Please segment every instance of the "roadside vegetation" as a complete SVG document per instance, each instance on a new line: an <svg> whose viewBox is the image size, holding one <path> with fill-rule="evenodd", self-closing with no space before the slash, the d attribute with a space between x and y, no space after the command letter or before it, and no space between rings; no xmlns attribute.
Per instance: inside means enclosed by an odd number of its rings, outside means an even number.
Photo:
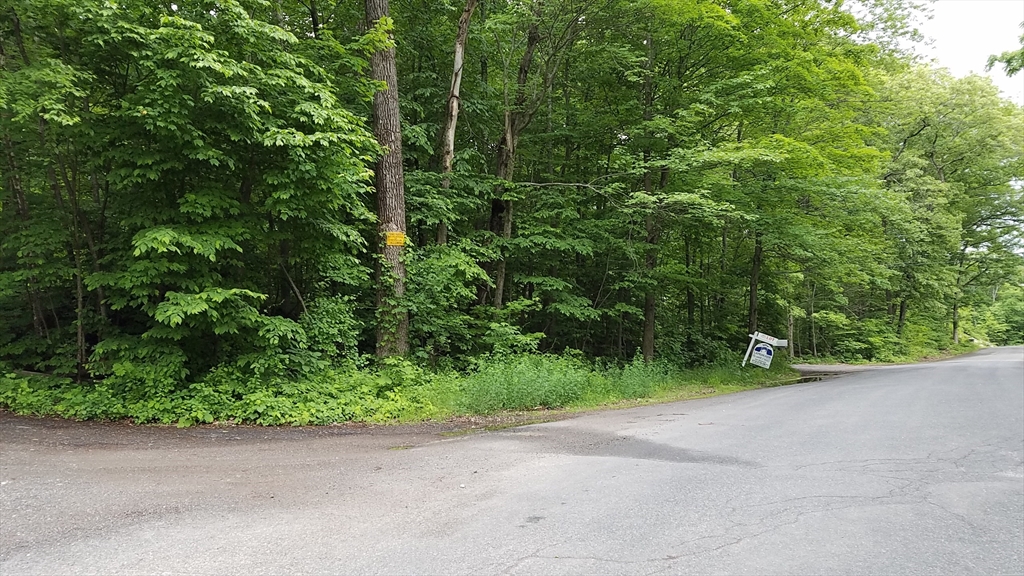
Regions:
<svg viewBox="0 0 1024 576"><path fill-rule="evenodd" d="M212 422L268 425L321 425L345 422L409 422L542 409L584 409L616 404L625 400L655 400L694 398L796 381L796 373L778 363L772 370L742 370L736 361L732 366L682 370L661 362L647 363L639 360L620 366L601 366L576 357L533 354L481 359L476 367L467 373L427 370L401 359L380 363L371 369L331 368L306 376L262 374L220 367L189 387L155 394L147 387L112 386L106 382L78 384L69 378L11 373L0 375L0 405L22 414L58 416L75 419L131 420L137 423L177 424L181 427Z"/></svg>
<svg viewBox="0 0 1024 576"><path fill-rule="evenodd" d="M219 421L284 424L411 420L542 407L575 407L764 384L787 376L784 369L737 368L750 331L790 340L795 358L892 362L1024 339L1024 112L981 76L956 78L908 51L923 10L917 0L860 0L855 14L834 0L11 0L0 7L0 407L24 413L184 424ZM1010 46L990 63L1018 74L1021 52Z"/></svg>

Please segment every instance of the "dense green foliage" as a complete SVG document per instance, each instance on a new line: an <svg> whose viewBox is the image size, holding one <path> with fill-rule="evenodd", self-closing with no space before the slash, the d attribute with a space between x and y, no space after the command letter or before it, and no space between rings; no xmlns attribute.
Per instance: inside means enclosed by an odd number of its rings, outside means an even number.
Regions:
<svg viewBox="0 0 1024 576"><path fill-rule="evenodd" d="M453 0L391 0L392 17L367 30L362 3L345 0L186 0L176 3L135 0L3 0L0 4L0 171L0 358L10 374L41 373L67 379L45 385L35 378L4 377L0 403L27 412L189 423L225 419L263 423L317 423L568 405L655 394L684 378L672 370L734 360L752 329L792 338L797 356L892 361L948 348L965 336L997 344L1024 343L1024 113L981 77L954 78L899 51L900 40L912 36L913 2L867 1L860 21L835 0L481 0L469 27L453 173L442 179L439 138L445 119L457 22L464 7ZM381 150L369 128L374 84L367 71L370 54L389 45L389 32L396 41L408 229L405 294L392 305L409 312L409 359L373 360L379 316L379 258L372 167ZM638 351L664 371L641 376Z"/></svg>

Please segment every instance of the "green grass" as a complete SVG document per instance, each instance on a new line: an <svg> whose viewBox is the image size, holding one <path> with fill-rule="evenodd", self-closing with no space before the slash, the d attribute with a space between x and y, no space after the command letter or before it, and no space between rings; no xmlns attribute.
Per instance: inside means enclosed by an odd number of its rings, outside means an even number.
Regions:
<svg viewBox="0 0 1024 576"><path fill-rule="evenodd" d="M383 423L443 420L454 417L540 410L578 411L702 397L797 381L796 373L781 364L769 371L753 367L739 368L739 363L684 371L665 363L632 362L623 366L600 366L574 357L536 354L484 359L469 373L431 372L404 361L389 361L374 369L334 369L293 378L251 374L231 366L218 369L188 387L154 389L150 386L123 384L117 387L100 382L79 385L67 379L0 371L0 406L21 414L52 415L75 419L130 420L140 423L159 423L183 426L216 422L227 422L264 425L322 425L351 421Z"/></svg>

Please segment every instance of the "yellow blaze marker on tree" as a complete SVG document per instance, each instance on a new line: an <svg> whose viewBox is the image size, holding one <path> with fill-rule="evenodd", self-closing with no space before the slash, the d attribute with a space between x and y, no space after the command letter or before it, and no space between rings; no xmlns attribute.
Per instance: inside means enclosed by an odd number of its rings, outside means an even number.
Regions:
<svg viewBox="0 0 1024 576"><path fill-rule="evenodd" d="M386 246L404 246L405 242L405 234L402 232L386 232Z"/></svg>

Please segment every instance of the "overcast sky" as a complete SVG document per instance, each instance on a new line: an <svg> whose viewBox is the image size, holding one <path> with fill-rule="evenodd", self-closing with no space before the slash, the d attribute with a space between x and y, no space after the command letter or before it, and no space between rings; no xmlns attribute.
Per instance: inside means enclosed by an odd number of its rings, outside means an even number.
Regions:
<svg viewBox="0 0 1024 576"><path fill-rule="evenodd" d="M989 56L1021 47L1019 38L1024 31L1019 27L1024 20L1024 0L936 0L933 4L933 19L921 23L919 30L935 42L930 46L921 46L918 51L937 60L939 65L949 69L955 76L964 76L972 72L989 75L1005 96L1024 106L1024 71L1011 78L1006 77L1000 64L987 74L984 70Z"/></svg>

